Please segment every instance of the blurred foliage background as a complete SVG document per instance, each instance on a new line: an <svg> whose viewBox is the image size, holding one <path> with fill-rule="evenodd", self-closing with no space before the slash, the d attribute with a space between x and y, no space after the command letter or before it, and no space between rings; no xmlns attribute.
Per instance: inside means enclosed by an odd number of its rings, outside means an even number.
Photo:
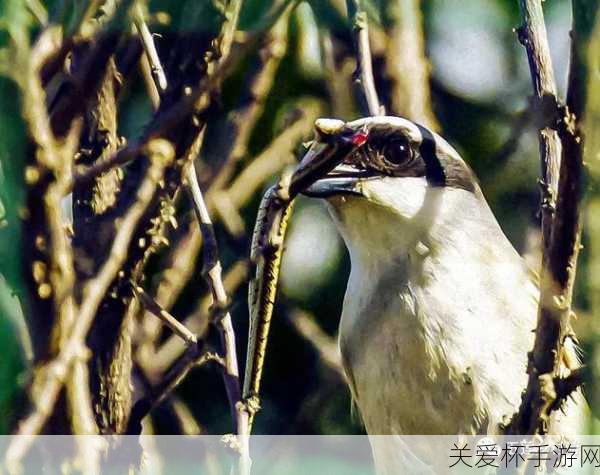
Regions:
<svg viewBox="0 0 600 475"><path fill-rule="evenodd" d="M512 244L536 267L539 256L538 188L539 160L536 130L528 113L531 84L526 56L512 29L520 24L517 0L422 0L421 6L426 53L430 65L432 106L442 134L475 170L489 203ZM363 433L360 423L351 416L349 393L340 374L335 339L349 267L346 251L322 203L302 197L294 212L284 255L280 291L268 351L262 389L262 410L256 419L254 433L320 434ZM301 3L278 33L281 57L260 114L233 174L237 173L268 149L300 117L334 116L349 120L360 116L350 87L354 64L350 34L343 1L315 0ZM24 194L23 171L26 132L20 117L19 96L12 81L0 77L1 242L0 319L0 432L8 433L24 401L23 388L30 350L18 299L21 284L18 264L20 233L28 233L17 224ZM186 413L188 422L194 421L201 432L220 433L232 431L226 399L219 374L208 366L194 370L177 390L175 404L165 404L154 412L154 430L164 433L176 432L172 412ZM203 1L150 0L148 9L157 47L165 63L170 46L182 36L211 37L220 24L217 2ZM208 180L222 150L228 120L246 99L248 77L260 58L252 52L226 82L217 106L212 108L200 161L200 179ZM0 8L0 47L7 42L7 30L12 28L33 39L46 15L68 26L75 9L85 2L5 0ZM598 292L598 250L600 238L586 227L577 283L578 334L588 355L592 359L599 333L591 318L594 292ZM215 215L220 250L225 271L248 256L251 234L260 196L276 177L273 173L240 209L239 220L232 224ZM569 53L570 1L546 0L544 5L550 45L560 94L564 96ZM125 83L119 99L119 134L129 139L136 137L152 116L152 105L139 74ZM389 52L385 46L383 9L390 0L367 1L372 37L372 48L377 87L388 111L392 112L389 81L384 71ZM180 318L193 314L206 287L200 276L201 262L195 262L193 272L171 311ZM245 282L242 278L232 296L232 314L236 331L240 362L244 362L248 319ZM269 0L244 0L239 28L251 32L268 7ZM158 286L169 246L153 257L146 274L146 288ZM189 223L181 219L182 226L169 238L178 243ZM184 198L177 206L183 217L190 206ZM302 155L301 140L287 146ZM2 69L10 68L9 58L1 57ZM158 341L167 341L169 334L165 329ZM594 385L590 380L587 391L594 395Z"/></svg>

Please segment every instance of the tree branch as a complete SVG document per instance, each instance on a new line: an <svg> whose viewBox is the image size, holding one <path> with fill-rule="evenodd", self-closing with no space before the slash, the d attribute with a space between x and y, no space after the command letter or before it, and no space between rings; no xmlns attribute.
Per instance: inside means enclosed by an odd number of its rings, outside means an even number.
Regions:
<svg viewBox="0 0 600 475"><path fill-rule="evenodd" d="M161 94L165 92L167 88L167 79L163 68L155 45L150 31L144 20L144 12L140 3L138 2L134 8L133 16L135 25L139 35L147 58L151 68L151 73L155 84L156 84L159 94Z"/></svg>
<svg viewBox="0 0 600 475"><path fill-rule="evenodd" d="M534 93L534 107L538 116L545 117L551 116L555 118L558 104L556 83L554 77L541 0L520 0L519 4L523 23L516 31L520 42L526 50ZM555 130L551 129L551 124L542 124L539 133L539 141L541 164L542 186L542 223L543 245L547 247L550 243L551 229L559 176L560 156L559 141Z"/></svg>
<svg viewBox="0 0 600 475"><path fill-rule="evenodd" d="M33 435L39 433L51 413L62 387L75 359L86 355L85 338L93 322L98 306L126 258L135 227L151 200L158 182L162 179L163 170L173 158L173 147L166 141L153 141L148 146L148 151L153 160L147 174L137 193L137 200L124 216L114 241L108 258L97 275L86 284L83 291L83 299L76 319L65 342L56 358L40 370L33 383L36 387L33 412L19 424L17 435ZM33 438L23 437L14 437L6 453L6 463L16 467L33 442Z"/></svg>
<svg viewBox="0 0 600 475"><path fill-rule="evenodd" d="M353 37L356 57L356 67L354 78L358 90L363 113L365 115L372 116L381 115L382 111L375 86L372 65L371 51L369 44L368 21L367 15L361 5L361 0L346 0L348 15L352 24Z"/></svg>
<svg viewBox="0 0 600 475"><path fill-rule="evenodd" d="M224 375L225 385L233 416L236 423L236 434L245 439L249 432L248 425L249 414L241 400L241 389L234 332L230 313L227 309L229 300L222 281L222 270L218 254L217 242L209 213L197 180L194 169L190 167L186 176L203 239L204 252L203 274L210 288L214 305L220 315L216 315L216 325L219 330L224 348L224 355L226 366L226 371ZM248 457L247 441L241 440L242 457Z"/></svg>
<svg viewBox="0 0 600 475"><path fill-rule="evenodd" d="M507 432L524 434L547 433L551 410L558 406L554 378L558 375L565 350L563 342L570 331L572 296L581 236L580 206L583 193L583 156L584 148L583 123L587 84L585 64L587 45L595 20L598 4L593 9L587 0L573 0L573 29L570 70L566 107L559 107L555 126L562 145L562 157L560 163L560 175L555 178L553 166L547 167L548 183L558 182L558 193L556 203L556 212L550 228L550 235L544 235L543 258L540 301L536 336L528 370L529 380L519 411L514 417ZM526 45L543 43L546 39L532 38L528 35L544 32L540 2L522 0L522 6L527 36L522 38ZM539 62L530 60L536 91L548 86L548 72L533 74L534 66L539 67ZM547 50L547 44L540 49ZM548 158L542 153L542 159Z"/></svg>

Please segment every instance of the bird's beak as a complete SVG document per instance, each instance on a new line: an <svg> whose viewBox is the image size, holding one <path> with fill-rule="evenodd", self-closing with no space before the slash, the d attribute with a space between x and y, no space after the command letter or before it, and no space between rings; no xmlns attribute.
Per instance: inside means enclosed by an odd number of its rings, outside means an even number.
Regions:
<svg viewBox="0 0 600 475"><path fill-rule="evenodd" d="M344 193L359 194L357 186L359 178L364 176L365 171L343 164L343 161L355 151L364 145L368 137L368 130L355 131L348 128L343 121L332 119L318 119L315 124L318 139L313 142L303 158L298 168L292 177L291 191L297 190L308 196L324 198L336 194Z"/></svg>
<svg viewBox="0 0 600 475"><path fill-rule="evenodd" d="M322 178L313 183L313 184L302 192L309 197L326 198L337 195L362 195L361 191L360 182L365 179L372 176L365 170L359 170L353 166L342 164L337 167Z"/></svg>

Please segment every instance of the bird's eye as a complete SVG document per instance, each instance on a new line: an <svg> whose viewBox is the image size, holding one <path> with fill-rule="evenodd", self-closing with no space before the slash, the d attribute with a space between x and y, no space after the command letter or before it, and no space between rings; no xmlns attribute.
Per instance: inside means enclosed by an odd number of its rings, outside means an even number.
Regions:
<svg viewBox="0 0 600 475"><path fill-rule="evenodd" d="M409 143L406 139L395 139L385 144L382 151L383 159L389 166L396 167L408 163L412 157L412 150Z"/></svg>

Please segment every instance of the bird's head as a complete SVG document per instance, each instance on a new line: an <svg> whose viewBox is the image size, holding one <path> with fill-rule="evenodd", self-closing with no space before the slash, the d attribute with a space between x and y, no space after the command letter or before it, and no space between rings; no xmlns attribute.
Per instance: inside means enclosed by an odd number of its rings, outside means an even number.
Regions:
<svg viewBox="0 0 600 475"><path fill-rule="evenodd" d="M478 220L483 211L489 212L473 173L459 155L443 138L424 127L406 119L389 116L378 116L347 122L331 119L318 119L315 125L316 137L306 157L310 159L327 143L352 140L358 143L337 167L303 192L308 196L328 199L332 213L347 244L351 249L362 242L374 252L378 248L388 252L391 246L403 246L419 240L435 224L454 222L460 228L462 218Z"/></svg>

